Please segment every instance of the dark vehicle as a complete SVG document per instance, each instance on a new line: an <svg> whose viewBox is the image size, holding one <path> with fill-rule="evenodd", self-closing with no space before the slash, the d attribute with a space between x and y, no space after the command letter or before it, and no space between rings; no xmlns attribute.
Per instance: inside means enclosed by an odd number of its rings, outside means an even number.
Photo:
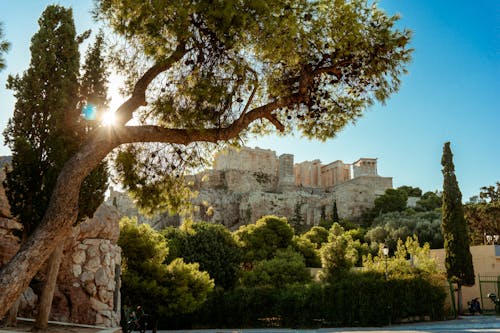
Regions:
<svg viewBox="0 0 500 333"><path fill-rule="evenodd" d="M482 312L481 307L479 302L479 298L473 298L468 304L469 308L468 308L470 313L473 315L476 313L482 314Z"/></svg>
<svg viewBox="0 0 500 333"><path fill-rule="evenodd" d="M126 333L132 332L134 331L138 331L141 333L145 333L147 328L148 322L147 324L148 315L143 313L142 308L141 306L138 306L136 310L131 313L125 329Z"/></svg>
<svg viewBox="0 0 500 333"><path fill-rule="evenodd" d="M499 298L496 294L492 293L491 293L486 296L495 304L495 312L498 314L500 314L500 300Z"/></svg>

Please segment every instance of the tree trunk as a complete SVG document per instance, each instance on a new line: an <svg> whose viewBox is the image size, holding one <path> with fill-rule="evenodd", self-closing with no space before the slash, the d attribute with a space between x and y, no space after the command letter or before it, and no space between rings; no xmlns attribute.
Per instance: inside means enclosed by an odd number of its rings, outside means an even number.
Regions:
<svg viewBox="0 0 500 333"><path fill-rule="evenodd" d="M49 258L48 263L48 269L45 283L43 287L42 292L39 303L38 315L35 322L34 330L45 330L48 326L48 322L51 309L54 292L56 287L57 279L62 258L64 246L64 242L61 242L54 251Z"/></svg>
<svg viewBox="0 0 500 333"><path fill-rule="evenodd" d="M17 316L19 308L22 295L20 295L14 304L10 309L7 317L6 326L9 327L17 327Z"/></svg>
<svg viewBox="0 0 500 333"><path fill-rule="evenodd" d="M80 187L86 176L116 147L122 144L141 142L156 142L185 145L195 142L214 142L227 141L236 137L254 121L263 118L271 122L278 130L283 131L284 127L271 112L283 106L299 103L303 100L301 95L291 95L252 110L245 114L228 126L223 128L195 129L170 129L152 125L103 127L97 129L78 153L68 160L60 173L47 210L40 224L14 257L4 266L0 270L0 318L3 318L6 313L23 291L28 287L29 283L58 244L62 243L71 234L72 226L76 222L78 214L78 203ZM134 91L134 96L122 105L117 112L123 116L123 112L132 114L133 109L146 104L144 92L150 81ZM129 101L137 99L136 95L141 96L142 104L135 104ZM124 125L131 117L122 121Z"/></svg>
<svg viewBox="0 0 500 333"><path fill-rule="evenodd" d="M463 297L462 299L462 285L460 281L458 281L457 284L457 313L462 316Z"/></svg>

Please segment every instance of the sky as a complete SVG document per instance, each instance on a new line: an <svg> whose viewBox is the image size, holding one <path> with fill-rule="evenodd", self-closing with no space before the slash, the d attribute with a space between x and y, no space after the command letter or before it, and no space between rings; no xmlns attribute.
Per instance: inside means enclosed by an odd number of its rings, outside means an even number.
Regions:
<svg viewBox="0 0 500 333"><path fill-rule="evenodd" d="M325 164L337 160L351 163L362 157L378 158L378 172L380 176L393 177L393 187L405 185L419 187L424 191L442 190L441 156L443 144L450 140L453 153L457 179L465 201L480 192L480 187L494 184L500 177L500 0L380 0L378 5L390 14L399 14L401 18L397 27L410 29L413 33L411 45L415 50L408 75L403 76L400 91L390 97L385 105L376 105L367 110L364 116L348 126L334 138L324 142L305 139L299 135L282 137L271 136L261 137L247 141L246 146L275 150L277 154L290 153L295 155L295 162L319 159ZM92 28L95 32L98 25L93 21L89 12L93 7L93 0L62 0L56 1L34 0L0 0L0 17L6 39L11 43L10 51L5 56L7 68L0 73L0 131L4 129L13 109L15 101L11 91L6 90L5 85L8 74L21 74L28 67L30 59L29 45L31 37L38 29L37 20L45 7L52 3L73 7L77 32ZM0 155L11 154L1 139ZM116 98L112 106L119 102Z"/></svg>

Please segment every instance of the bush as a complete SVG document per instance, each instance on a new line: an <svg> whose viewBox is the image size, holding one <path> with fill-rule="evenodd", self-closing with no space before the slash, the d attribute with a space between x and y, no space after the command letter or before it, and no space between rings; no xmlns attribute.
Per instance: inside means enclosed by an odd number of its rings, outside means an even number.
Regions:
<svg viewBox="0 0 500 333"><path fill-rule="evenodd" d="M168 324L169 329L190 328L279 327L306 327L313 328L323 326L327 327L342 326L379 326L399 322L403 319L411 317L438 319L443 319L445 292L438 282L419 277L394 279L386 281L383 274L374 272L362 273L349 273L346 278L327 284L312 283L308 284L295 284L279 287L261 286L252 288L240 287L228 292L214 292L201 309L189 317L173 318Z"/></svg>

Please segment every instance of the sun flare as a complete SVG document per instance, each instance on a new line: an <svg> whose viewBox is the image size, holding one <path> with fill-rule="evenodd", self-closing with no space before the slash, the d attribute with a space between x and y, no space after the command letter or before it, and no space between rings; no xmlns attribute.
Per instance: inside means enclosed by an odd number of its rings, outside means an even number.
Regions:
<svg viewBox="0 0 500 333"><path fill-rule="evenodd" d="M115 113L111 111L107 111L103 113L101 123L105 126L111 126L115 125L116 122Z"/></svg>

